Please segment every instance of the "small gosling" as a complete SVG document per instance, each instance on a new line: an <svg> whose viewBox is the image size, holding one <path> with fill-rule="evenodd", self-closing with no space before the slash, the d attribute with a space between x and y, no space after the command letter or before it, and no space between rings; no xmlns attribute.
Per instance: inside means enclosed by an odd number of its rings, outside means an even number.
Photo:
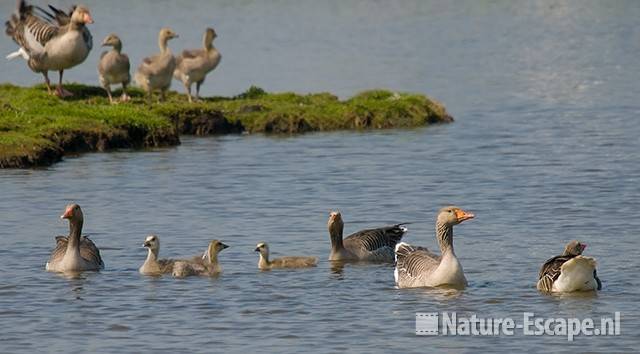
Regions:
<svg viewBox="0 0 640 354"><path fill-rule="evenodd" d="M148 255L143 265L139 268L139 272L144 275L159 275L172 272L175 261L170 259L164 259L158 260L158 256L160 248L160 242L158 236L154 235L148 235L142 245L142 246L148 249Z"/></svg>
<svg viewBox="0 0 640 354"><path fill-rule="evenodd" d="M218 253L223 250L229 247L229 246L217 240L212 240L209 244L207 249L204 253L202 257L197 256L190 260L184 260L176 261L175 266L174 264L172 275L175 277L184 277L196 275L213 276L220 274L223 270L218 261Z"/></svg>
<svg viewBox="0 0 640 354"><path fill-rule="evenodd" d="M254 251L260 253L258 267L261 270L268 270L278 268L297 268L314 267L317 265L318 257L298 256L281 257L269 261L269 248L267 244L262 242L258 243Z"/></svg>

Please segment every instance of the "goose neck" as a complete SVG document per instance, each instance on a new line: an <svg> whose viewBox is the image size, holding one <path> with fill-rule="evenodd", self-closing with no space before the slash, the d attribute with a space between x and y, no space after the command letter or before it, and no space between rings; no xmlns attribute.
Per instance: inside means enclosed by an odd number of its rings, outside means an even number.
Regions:
<svg viewBox="0 0 640 354"><path fill-rule="evenodd" d="M436 236L440 249L442 257L443 256L448 253L454 253L453 240L453 226L446 223L436 223Z"/></svg>

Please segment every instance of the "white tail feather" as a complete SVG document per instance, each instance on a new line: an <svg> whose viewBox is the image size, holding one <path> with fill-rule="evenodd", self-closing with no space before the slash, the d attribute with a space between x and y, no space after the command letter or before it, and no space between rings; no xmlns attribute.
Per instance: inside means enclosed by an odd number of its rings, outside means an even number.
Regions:
<svg viewBox="0 0 640 354"><path fill-rule="evenodd" d="M12 60L18 57L21 57L26 60L29 60L29 55L24 48L20 47L18 51L13 52L6 56L6 57L8 60Z"/></svg>

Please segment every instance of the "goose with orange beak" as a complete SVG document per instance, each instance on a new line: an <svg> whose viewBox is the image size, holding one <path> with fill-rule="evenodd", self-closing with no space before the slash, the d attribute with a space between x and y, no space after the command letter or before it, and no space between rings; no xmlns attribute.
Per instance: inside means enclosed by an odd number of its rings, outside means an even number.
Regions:
<svg viewBox="0 0 640 354"><path fill-rule="evenodd" d="M402 242L396 245L395 250L396 267L394 273L396 283L399 288L428 287L445 286L461 289L465 288L467 283L462 266L454 253L453 240L453 227L476 216L453 205L440 209L436 219L436 236L440 249L440 255L435 254L426 248L415 246Z"/></svg>

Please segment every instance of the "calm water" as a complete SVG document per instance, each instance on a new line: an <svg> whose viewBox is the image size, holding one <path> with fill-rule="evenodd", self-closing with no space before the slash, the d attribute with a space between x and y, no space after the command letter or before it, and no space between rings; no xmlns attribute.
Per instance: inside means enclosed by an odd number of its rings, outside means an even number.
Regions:
<svg viewBox="0 0 640 354"><path fill-rule="evenodd" d="M124 33L125 48L135 62L155 48L155 35L161 23L171 24L182 37L172 47L197 46L203 26L214 25L220 35L216 43L223 54L222 64L204 86L206 94L237 94L253 83L275 91L331 91L346 97L364 88L381 87L426 93L444 102L457 121L450 125L419 129L358 133L344 132L287 137L243 136L188 138L177 148L138 152L88 154L39 170L0 171L0 352L184 352L249 351L297 352L302 348L324 352L426 352L435 348L455 352L481 351L634 352L640 340L638 220L640 163L638 83L640 79L640 3L635 1L598 2L570 1L518 2L402 2L390 7L387 2L332 2L192 1L180 6L168 1L87 1L97 22L92 28L96 42L112 31ZM477 218L456 228L455 245L470 284L466 291L394 289L392 265L350 265L338 270L327 262L329 243L326 227L328 209L340 208L346 221L345 232L386 223L412 221L406 241L434 248L433 223L437 209L450 202L474 212ZM580 337L570 344L564 337L531 337L516 331L516 337L415 337L414 312L458 311L459 316L512 317L521 322L523 311L543 317L600 317L622 312L621 337ZM539 265L572 238L588 243L587 255L597 257L604 290L594 297L540 295L534 288ZM103 250L107 270L70 280L43 270L56 235L67 232L67 225L58 218L69 201L79 202L85 212L85 230ZM224 272L220 278L148 278L136 273L147 253L139 246L148 232L161 236L163 256L181 257L201 253L210 239L217 238L232 246L220 254ZM320 265L313 270L258 272L253 248L258 241L269 241L274 254L320 255ZM41 80L18 61L0 64L0 80L30 85ZM100 50L94 50L88 62L68 72L69 81L96 82L94 67ZM15 47L6 37L0 43L2 54ZM13 5L7 0L0 5L4 18Z"/></svg>

